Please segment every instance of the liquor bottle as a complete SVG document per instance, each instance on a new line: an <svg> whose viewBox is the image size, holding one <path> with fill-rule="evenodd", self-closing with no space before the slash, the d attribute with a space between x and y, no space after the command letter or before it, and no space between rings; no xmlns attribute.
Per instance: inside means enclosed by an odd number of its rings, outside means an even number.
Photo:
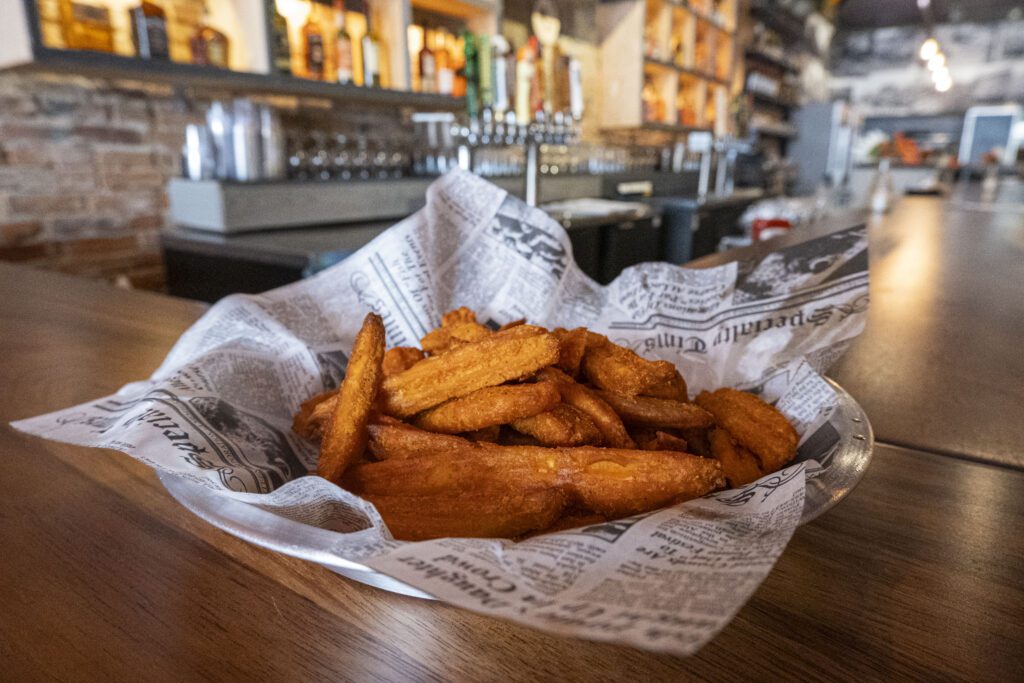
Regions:
<svg viewBox="0 0 1024 683"><path fill-rule="evenodd" d="M264 0L270 33L268 37L271 66L275 72L284 75L292 75L291 52L287 21L277 9L276 0Z"/></svg>
<svg viewBox="0 0 1024 683"><path fill-rule="evenodd" d="M479 113L478 66L478 53L474 36L467 30L463 35L464 51L464 66L463 71L465 82L465 95L468 115L471 120L476 119Z"/></svg>
<svg viewBox="0 0 1024 683"><path fill-rule="evenodd" d="M478 61L477 72L479 95L482 109L492 109L494 104L492 51L490 37L485 34L477 37L477 57Z"/></svg>
<svg viewBox="0 0 1024 683"><path fill-rule="evenodd" d="M448 32L442 28L435 35L435 45L434 49L437 71L438 93L445 95L452 95L454 89L455 71L453 67L451 54L448 49Z"/></svg>
<svg viewBox="0 0 1024 683"><path fill-rule="evenodd" d="M571 58L569 62L568 73L569 71L569 105L572 118L577 121L581 121L584 111L584 105L581 62L575 58Z"/></svg>
<svg viewBox="0 0 1024 683"><path fill-rule="evenodd" d="M354 78L354 59L352 38L347 28L345 18L345 9L343 0L335 0L334 6L335 10L335 18L337 30L336 45L337 79L339 83L351 83Z"/></svg>
<svg viewBox="0 0 1024 683"><path fill-rule="evenodd" d="M502 35L495 35L492 41L493 45L493 106L496 116L499 121L504 119L504 114L510 107L509 89L510 83L514 78L509 78L509 57L510 47L508 42Z"/></svg>
<svg viewBox="0 0 1024 683"><path fill-rule="evenodd" d="M326 56L324 38L320 19L319 2L313 1L311 5L311 10L301 32L302 38L303 76L316 80L324 80L326 63Z"/></svg>
<svg viewBox="0 0 1024 683"><path fill-rule="evenodd" d="M541 47L536 36L531 36L529 40L533 61L532 79L530 84L529 93L529 106L531 114L531 119L537 119L536 114L545 111L545 80L548 76L543 69Z"/></svg>
<svg viewBox="0 0 1024 683"><path fill-rule="evenodd" d="M460 36L457 37L453 36L449 48L454 76L452 95L456 97L464 97L466 94L467 81L465 71L466 62L465 57L465 40Z"/></svg>
<svg viewBox="0 0 1024 683"><path fill-rule="evenodd" d="M366 24L367 28L361 40L361 46L363 66L363 85L369 87L381 87L381 43L379 37L376 33L371 17L372 12L367 7L366 18Z"/></svg>
<svg viewBox="0 0 1024 683"><path fill-rule="evenodd" d="M541 100L541 105L550 118L556 100L555 89L557 81L555 72L558 64L556 49L561 30L561 23L552 0L537 0L531 13L531 27L539 45L539 52L538 71L543 89L540 94Z"/></svg>
<svg viewBox="0 0 1024 683"><path fill-rule="evenodd" d="M531 89L534 80L535 66L535 56L529 44L520 48L518 53L515 74L515 90L514 107L516 122L522 124L532 121L530 101Z"/></svg>
<svg viewBox="0 0 1024 683"><path fill-rule="evenodd" d="M68 49L90 50L114 53L114 33L109 10L105 7L90 5L70 0L61 0L59 9L61 30L64 46Z"/></svg>
<svg viewBox="0 0 1024 683"><path fill-rule="evenodd" d="M204 2L202 20L190 42L192 60L193 64L208 65L223 68L228 68L229 40L224 33L210 26L209 21L209 5Z"/></svg>
<svg viewBox="0 0 1024 683"><path fill-rule="evenodd" d="M438 92L437 72L437 61L434 50L431 49L430 42L433 33L428 26L424 26L423 33L423 45L418 55L418 66L420 77L420 91L427 93L434 93Z"/></svg>
<svg viewBox="0 0 1024 683"><path fill-rule="evenodd" d="M650 78L645 78L641 94L642 106L642 117L645 122L656 122L660 121L659 114L662 108L659 101L660 99L659 94L653 82Z"/></svg>
<svg viewBox="0 0 1024 683"><path fill-rule="evenodd" d="M129 11L132 34L137 56L146 59L169 60L169 50L166 13L158 4L149 0L144 0L141 4Z"/></svg>

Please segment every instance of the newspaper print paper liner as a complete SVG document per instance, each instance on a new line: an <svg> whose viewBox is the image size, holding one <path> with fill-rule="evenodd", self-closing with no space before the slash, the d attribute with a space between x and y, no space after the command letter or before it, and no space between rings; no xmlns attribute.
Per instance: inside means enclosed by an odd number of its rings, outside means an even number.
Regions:
<svg viewBox="0 0 1024 683"><path fill-rule="evenodd" d="M178 502L202 519L226 532L256 545L287 555L321 564L350 579L388 591L425 599L436 599L429 594L361 563L347 560L332 553L333 533L320 528L300 523L247 503L220 496L183 478L159 472L161 483ZM825 442L811 450L805 446L801 455L809 465L803 509L799 524L806 524L830 509L850 493L866 472L873 451L874 435L866 414L852 396L832 380L828 380L837 395L837 406L828 423L835 429L836 439L831 445ZM736 490L736 498L742 498L757 491L760 481Z"/></svg>
<svg viewBox="0 0 1024 683"><path fill-rule="evenodd" d="M150 379L129 384L111 396L13 424L18 430L67 443L119 450L158 470L210 490L225 509L235 499L316 529L334 558L365 566L452 604L554 633L685 655L696 651L722 629L756 589L787 544L817 483L806 486L802 462L773 475L751 495L715 494L675 507L608 523L593 533L556 532L520 543L482 539L444 539L413 544L394 541L373 505L322 479L307 475L316 465L317 447L291 432L291 418L301 400L339 383L357 330L368 309L384 317L389 346L414 345L450 309L462 305L475 309L483 322L495 326L520 318L551 327L587 326L647 356L679 364L693 393L723 385L752 390L777 406L797 426L803 451L826 452L839 437L829 421L840 402L821 374L863 328L868 304L866 228L849 229L774 252L759 259L699 271L653 262L629 268L605 288L592 281L573 263L569 235L546 215L472 174L452 172L430 185L425 208L386 231L343 262L305 280L255 296L236 295L221 300L185 332ZM836 462L826 458L819 467L825 474Z"/></svg>

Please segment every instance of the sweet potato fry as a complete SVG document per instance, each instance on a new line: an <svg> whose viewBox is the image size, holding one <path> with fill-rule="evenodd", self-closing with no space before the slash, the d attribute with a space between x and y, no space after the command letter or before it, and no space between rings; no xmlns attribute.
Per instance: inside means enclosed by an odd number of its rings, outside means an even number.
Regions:
<svg viewBox="0 0 1024 683"><path fill-rule="evenodd" d="M587 332L586 328L577 328L570 330L557 328L551 332L558 338L560 347L560 354L557 366L573 377L578 373L586 348Z"/></svg>
<svg viewBox="0 0 1024 683"><path fill-rule="evenodd" d="M418 415L412 422L419 428L435 432L453 434L472 431L495 425L505 424L531 417L552 409L560 402L559 391L549 383L535 383L486 387L462 397L453 399Z"/></svg>
<svg viewBox="0 0 1024 683"><path fill-rule="evenodd" d="M575 446L600 443L602 439L601 431L586 414L570 405L559 402L549 410L538 414L509 422L514 429L535 438L540 443L546 446ZM532 386L544 386L550 388L558 396L558 390L550 382L542 382Z"/></svg>
<svg viewBox="0 0 1024 683"><path fill-rule="evenodd" d="M682 429L678 431L686 441L688 447L687 452L706 457L713 457L712 455L709 441L710 429L706 428L693 428L689 429Z"/></svg>
<svg viewBox="0 0 1024 683"><path fill-rule="evenodd" d="M604 445L616 448L634 448L635 444L627 432L620 417L611 407L592 390L576 382L556 367L542 369L537 375L541 380L554 382L558 388L563 402L587 414L601 432Z"/></svg>
<svg viewBox="0 0 1024 683"><path fill-rule="evenodd" d="M339 482L347 467L362 456L365 450L368 437L367 429L371 411L382 379L382 365L385 348L385 332L382 320L377 314L371 313L365 317L362 327L356 337L346 371L345 380L340 388L333 415L324 434L317 469L319 475L335 483Z"/></svg>
<svg viewBox="0 0 1024 683"><path fill-rule="evenodd" d="M505 338L522 338L544 334L550 334L547 329L539 326L527 324L522 324L506 328L494 333L494 337Z"/></svg>
<svg viewBox="0 0 1024 683"><path fill-rule="evenodd" d="M701 496L724 485L725 481L718 461L675 451L618 451L624 455L608 457L607 453L616 449L591 449L585 447L577 450L596 451L596 453L579 453L575 458L588 461L573 478L571 490L581 506L612 519L654 509Z"/></svg>
<svg viewBox="0 0 1024 683"><path fill-rule="evenodd" d="M449 537L511 538L548 527L558 519L566 505L566 496L561 490L554 489L494 495L489 493L459 494L441 497L427 496L417 497L367 496L381 514L393 536L398 540L415 541Z"/></svg>
<svg viewBox="0 0 1024 683"><path fill-rule="evenodd" d="M682 438L657 429L650 438L640 442L641 448L645 450L660 450L688 452L688 445L686 440Z"/></svg>
<svg viewBox="0 0 1024 683"><path fill-rule="evenodd" d="M650 387L643 392L644 396L675 400L685 402L689 400L686 382L677 368L673 377L667 381L656 384Z"/></svg>
<svg viewBox="0 0 1024 683"><path fill-rule="evenodd" d="M450 326L457 323L472 322L477 322L476 313L467 307L459 307L442 315L442 326Z"/></svg>
<svg viewBox="0 0 1024 683"><path fill-rule="evenodd" d="M776 472L795 457L799 436L787 419L774 407L752 394L728 388L724 388L711 392L702 392L697 398L697 403L712 414L718 426L725 428L737 443L752 452L760 461L765 473Z"/></svg>
<svg viewBox="0 0 1024 683"><path fill-rule="evenodd" d="M368 450L372 455L381 460L396 458L401 459L428 456L444 456L463 451L471 447L472 443L460 437L430 432L402 423L396 424L371 424L368 428L369 435Z"/></svg>
<svg viewBox="0 0 1024 683"><path fill-rule="evenodd" d="M333 410L337 390L329 390L315 395L303 402L293 419L292 429L297 434L309 439L321 438L324 426Z"/></svg>
<svg viewBox="0 0 1024 683"><path fill-rule="evenodd" d="M718 460L670 451L648 451L591 447L561 448L476 444L451 456L398 459L354 465L345 476L346 487L361 496L444 496L459 491L482 490L494 492L553 489L565 489L571 503L609 518L625 516L703 495L725 484Z"/></svg>
<svg viewBox="0 0 1024 683"><path fill-rule="evenodd" d="M465 433L463 436L468 439L475 442L482 442L497 443L501 434L501 429L500 425L494 425L489 427L484 428Z"/></svg>
<svg viewBox="0 0 1024 683"><path fill-rule="evenodd" d="M659 428L677 428L682 429L698 427L710 427L714 421L712 415L695 404L672 400L640 396L629 396L607 391L602 391L598 394L619 414L626 424L644 425Z"/></svg>
<svg viewBox="0 0 1024 683"><path fill-rule="evenodd" d="M436 355L454 347L471 342L478 341L494 334L490 329L474 321L456 322L433 330L421 339L421 345L424 351L431 355Z"/></svg>
<svg viewBox="0 0 1024 683"><path fill-rule="evenodd" d="M382 386L384 412L397 417L407 417L455 398L467 395L479 389L527 377L541 369L557 362L559 349L557 340L553 335L542 333L524 337L504 336L527 326L519 326L504 333L496 334L481 341L462 345L443 354L425 359L403 373L385 379Z"/></svg>
<svg viewBox="0 0 1024 683"><path fill-rule="evenodd" d="M724 474L730 487L735 488L740 487L757 480L764 474L757 458L748 450L734 442L731 436L726 430L719 427L711 430L709 439L712 456L721 463Z"/></svg>
<svg viewBox="0 0 1024 683"><path fill-rule="evenodd" d="M601 341L593 342L593 333L589 333L586 351L583 358L582 366L587 379L598 388L623 394L634 395L640 394L652 386L672 379L675 373L675 366L665 360L651 361L641 357L631 350L613 343L605 338Z"/></svg>
<svg viewBox="0 0 1024 683"><path fill-rule="evenodd" d="M526 323L526 318L521 318L516 320L511 321L503 325L499 329L499 331L504 331L512 328L518 326L522 325Z"/></svg>
<svg viewBox="0 0 1024 683"><path fill-rule="evenodd" d="M424 351L414 347L395 347L385 352L382 365L382 369L384 377L400 374L425 358Z"/></svg>

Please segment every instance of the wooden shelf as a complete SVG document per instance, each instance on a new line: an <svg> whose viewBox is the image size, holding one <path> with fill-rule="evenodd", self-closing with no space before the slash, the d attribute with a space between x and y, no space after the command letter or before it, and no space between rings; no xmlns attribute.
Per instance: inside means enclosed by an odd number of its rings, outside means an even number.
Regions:
<svg viewBox="0 0 1024 683"><path fill-rule="evenodd" d="M639 130L663 132L678 133L701 132L712 132L711 128L659 122L644 122L636 126L612 127L606 127L601 130L608 131L635 131Z"/></svg>
<svg viewBox="0 0 1024 683"><path fill-rule="evenodd" d="M736 32L735 22L733 28L728 28L726 24L723 20L714 17L698 10L685 0L666 0L667 4L685 9L695 17L708 23L718 29L726 32L732 34Z"/></svg>
<svg viewBox="0 0 1024 683"><path fill-rule="evenodd" d="M464 99L442 95L376 88L309 80L291 76L233 71L214 67L142 59L98 52L56 49L36 46L34 62L17 68L31 70L56 71L105 78L154 81L187 87L207 88L249 94L266 94L335 99L367 105L406 106L423 109L431 108L453 110L464 106Z"/></svg>
<svg viewBox="0 0 1024 683"><path fill-rule="evenodd" d="M792 45L823 59L816 46L807 37L805 30L806 20L773 2L769 3L761 0L750 5L750 13L752 17L777 33L785 40L791 41Z"/></svg>
<svg viewBox="0 0 1024 683"><path fill-rule="evenodd" d="M789 110L799 105L797 103L782 99L778 97L763 93L748 90L747 92L753 99L757 103L765 104L779 108Z"/></svg>
<svg viewBox="0 0 1024 683"><path fill-rule="evenodd" d="M729 85L728 81L720 79L705 72L680 66L672 62L668 62L647 57L644 57L644 65L673 71L680 75L686 75L710 82L716 83L722 85Z"/></svg>
<svg viewBox="0 0 1024 683"><path fill-rule="evenodd" d="M792 74L799 74L799 68L783 56L774 54L753 48L746 48L745 53L746 59L757 61L774 66Z"/></svg>

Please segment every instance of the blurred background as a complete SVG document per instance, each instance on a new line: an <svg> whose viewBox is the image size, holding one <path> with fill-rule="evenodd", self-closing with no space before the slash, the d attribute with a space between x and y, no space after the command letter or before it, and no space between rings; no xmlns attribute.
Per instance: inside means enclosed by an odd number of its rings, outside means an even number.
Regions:
<svg viewBox="0 0 1024 683"><path fill-rule="evenodd" d="M1024 85L1024 12L1019 2L932 0L615 0L456 0L0 0L0 259L208 301L236 291L256 292L304 277L343 259L392 224L422 206L428 183L454 167L468 169L543 208L569 229L577 261L592 276L605 283L630 264L654 259L681 263L855 210L885 214L903 193L945 195L969 186L972 201L994 201L1020 171Z"/></svg>

